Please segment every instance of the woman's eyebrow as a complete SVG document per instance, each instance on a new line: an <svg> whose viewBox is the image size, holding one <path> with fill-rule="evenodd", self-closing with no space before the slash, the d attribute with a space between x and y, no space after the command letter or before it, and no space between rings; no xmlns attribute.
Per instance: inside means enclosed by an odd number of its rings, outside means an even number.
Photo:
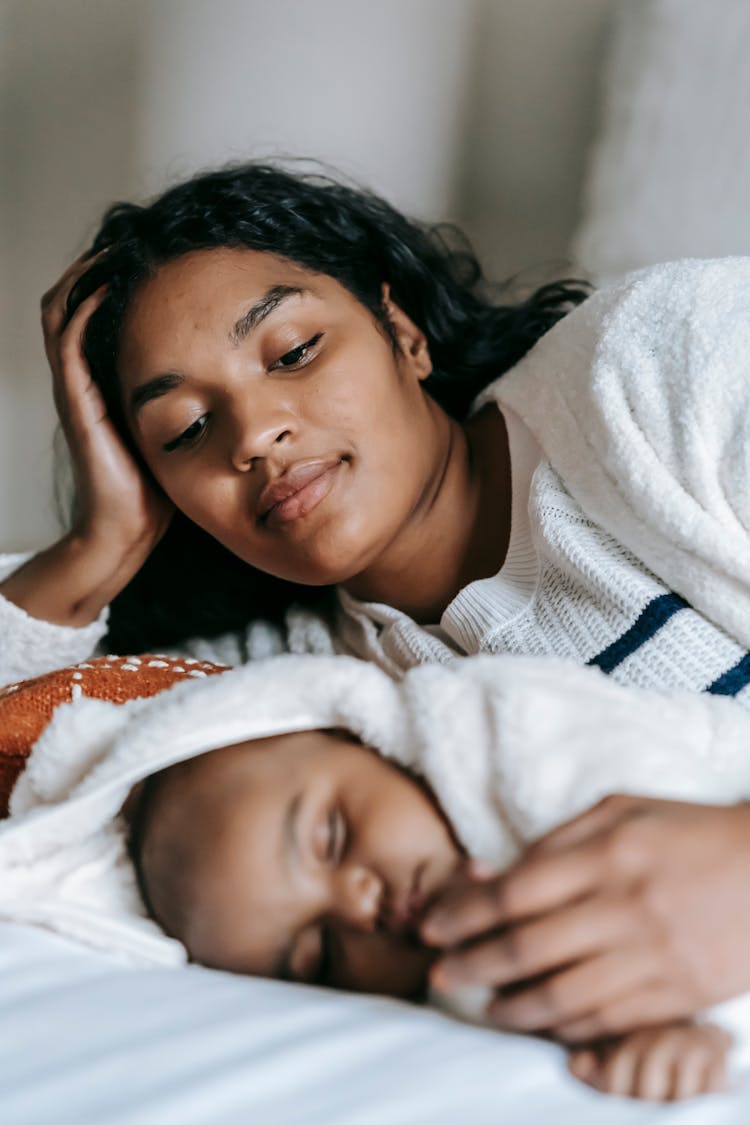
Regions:
<svg viewBox="0 0 750 1125"><path fill-rule="evenodd" d="M276 285L269 288L260 299L251 306L247 311L236 323L230 333L230 341L237 346L272 312L284 301L293 296L301 296L311 291L307 288L284 285Z"/></svg>
<svg viewBox="0 0 750 1125"><path fill-rule="evenodd" d="M135 418L144 405L150 401L162 396L181 384L185 382L185 376L176 372L168 372L155 377L136 387L130 395L129 404L131 416Z"/></svg>
<svg viewBox="0 0 750 1125"><path fill-rule="evenodd" d="M314 292L307 287L280 285L276 285L269 288L259 300L255 302L235 324L228 335L233 345L239 345L271 313L284 301L294 296L301 296ZM130 412L133 420L145 404L163 395L185 382L185 376L177 372L167 372L145 382L132 391L129 402Z"/></svg>

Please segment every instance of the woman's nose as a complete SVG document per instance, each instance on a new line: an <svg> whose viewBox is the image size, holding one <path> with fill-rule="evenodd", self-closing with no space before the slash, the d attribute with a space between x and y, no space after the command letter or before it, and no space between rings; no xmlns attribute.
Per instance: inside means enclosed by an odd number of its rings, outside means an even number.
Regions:
<svg viewBox="0 0 750 1125"><path fill-rule="evenodd" d="M370 931L374 929L381 909L384 887L381 878L366 866L355 864L343 866L338 872L335 908L339 920L356 928Z"/></svg>
<svg viewBox="0 0 750 1125"><path fill-rule="evenodd" d="M246 401L236 404L232 410L231 427L229 442L229 454L233 467L241 471L246 471L251 468L256 460L266 458L274 447L281 445L290 438L294 430L295 423L289 411L279 404L264 404L257 400L251 403Z"/></svg>

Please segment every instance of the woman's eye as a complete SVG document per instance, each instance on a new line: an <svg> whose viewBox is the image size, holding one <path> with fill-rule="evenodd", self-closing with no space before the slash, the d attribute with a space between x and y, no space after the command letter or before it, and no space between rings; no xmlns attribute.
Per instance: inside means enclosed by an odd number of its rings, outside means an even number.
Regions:
<svg viewBox="0 0 750 1125"><path fill-rule="evenodd" d="M277 360L271 366L269 370L288 369L299 365L308 358L308 352L319 342L322 337L322 333L318 333L309 340L296 348L286 353Z"/></svg>
<svg viewBox="0 0 750 1125"><path fill-rule="evenodd" d="M184 431L174 439L164 444L163 448L165 452L169 453L179 448L183 448L191 446L195 444L203 434L208 420L208 415L204 415L193 423Z"/></svg>

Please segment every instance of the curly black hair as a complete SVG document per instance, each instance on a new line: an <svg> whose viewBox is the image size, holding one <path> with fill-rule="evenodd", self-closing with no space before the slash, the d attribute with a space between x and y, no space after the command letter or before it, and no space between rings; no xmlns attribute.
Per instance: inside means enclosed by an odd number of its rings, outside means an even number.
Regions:
<svg viewBox="0 0 750 1125"><path fill-rule="evenodd" d="M392 299L425 334L435 368L424 388L454 418L462 420L478 392L516 363L553 324L590 294L587 283L570 279L544 285L518 304L497 304L469 244L454 227L443 224L431 226L410 220L376 194L323 175L260 163L249 163L199 175L170 189L146 206L120 202L107 210L90 252L105 251L79 280L67 301L69 317L87 296L106 282L107 295L88 323L84 341L85 356L115 425L145 471L124 419L118 385L118 357L121 329L134 294L164 263L196 250L243 247L272 253L336 280L366 307L396 348L394 333L382 302L382 283L388 282ZM323 610L331 603L331 590L296 585L258 571L241 561L178 512L164 537L132 582L113 600L107 644L114 651L140 651L239 628L259 617L279 622L290 604L315 604Z"/></svg>

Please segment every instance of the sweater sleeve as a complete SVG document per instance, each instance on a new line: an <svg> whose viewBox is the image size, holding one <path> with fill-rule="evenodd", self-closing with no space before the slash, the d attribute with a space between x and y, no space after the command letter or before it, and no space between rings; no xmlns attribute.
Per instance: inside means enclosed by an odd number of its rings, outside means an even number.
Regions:
<svg viewBox="0 0 750 1125"><path fill-rule="evenodd" d="M35 618L0 595L0 687L80 662L102 651L102 642L107 632L108 608L104 609L95 621L82 628L63 626ZM165 650L168 655L193 657L203 660L235 666L284 653L313 654L332 654L336 649L333 631L321 614L295 606L288 610L282 625L263 620L254 621L242 629L211 638L193 638ZM32 556L28 554L0 554L0 582Z"/></svg>
<svg viewBox="0 0 750 1125"><path fill-rule="evenodd" d="M293 605L286 613L283 623L279 624L261 619L253 621L243 629L210 638L193 638L166 650L169 656L189 656L204 660L235 666L287 653L298 654L333 655L337 650L334 634L329 624L322 615Z"/></svg>
<svg viewBox="0 0 750 1125"><path fill-rule="evenodd" d="M534 434L549 460L586 513L640 558L664 582L745 646L750 647L750 358L750 258L672 262L632 274L615 286L600 291L555 326L493 390L498 400L514 408Z"/></svg>
<svg viewBox="0 0 750 1125"><path fill-rule="evenodd" d="M32 617L15 604L0 596L0 686L37 676L86 659L94 653L107 628L108 610L104 610L94 622L81 628L58 625ZM0 554L0 581L9 576L32 555L29 554Z"/></svg>

